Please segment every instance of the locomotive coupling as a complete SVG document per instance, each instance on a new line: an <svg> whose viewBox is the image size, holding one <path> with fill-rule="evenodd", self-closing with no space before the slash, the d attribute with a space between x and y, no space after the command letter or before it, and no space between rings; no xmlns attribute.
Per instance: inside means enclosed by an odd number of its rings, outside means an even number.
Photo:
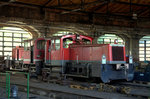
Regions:
<svg viewBox="0 0 150 99"><path fill-rule="evenodd" d="M129 64L116 64L116 70L127 69L129 69Z"/></svg>

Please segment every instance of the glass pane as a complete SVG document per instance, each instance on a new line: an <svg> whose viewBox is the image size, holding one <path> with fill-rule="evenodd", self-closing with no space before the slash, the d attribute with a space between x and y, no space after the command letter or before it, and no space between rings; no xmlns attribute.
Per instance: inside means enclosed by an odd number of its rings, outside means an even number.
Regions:
<svg viewBox="0 0 150 99"><path fill-rule="evenodd" d="M146 57L150 57L150 54L146 54Z"/></svg>
<svg viewBox="0 0 150 99"><path fill-rule="evenodd" d="M12 46L12 42L4 42L4 46Z"/></svg>
<svg viewBox="0 0 150 99"><path fill-rule="evenodd" d="M110 42L110 39L104 39L105 42Z"/></svg>
<svg viewBox="0 0 150 99"><path fill-rule="evenodd" d="M28 38L23 38L23 42L25 40L28 40Z"/></svg>
<svg viewBox="0 0 150 99"><path fill-rule="evenodd" d="M1 57L2 56L2 52L0 52Z"/></svg>
<svg viewBox="0 0 150 99"><path fill-rule="evenodd" d="M118 40L118 42L123 42L123 40Z"/></svg>
<svg viewBox="0 0 150 99"><path fill-rule="evenodd" d="M121 38L113 34L106 34L98 38L98 44L103 44L102 40L103 41L104 38L104 44L111 44L109 43L114 44L114 40L117 39L118 40L118 44L125 44Z"/></svg>
<svg viewBox="0 0 150 99"><path fill-rule="evenodd" d="M7 59L7 56L5 56L4 59ZM12 59L12 56L8 55L10 56L10 59Z"/></svg>
<svg viewBox="0 0 150 99"><path fill-rule="evenodd" d="M147 49L146 47L146 50L150 50L149 46Z"/></svg>
<svg viewBox="0 0 150 99"><path fill-rule="evenodd" d="M14 45L12 46L21 46L21 43L13 43Z"/></svg>
<svg viewBox="0 0 150 99"><path fill-rule="evenodd" d="M147 58L145 59L149 61L150 59L150 58Z"/></svg>
<svg viewBox="0 0 150 99"><path fill-rule="evenodd" d="M12 47L4 47L4 50L7 51L12 51Z"/></svg>
<svg viewBox="0 0 150 99"><path fill-rule="evenodd" d="M139 57L144 57L144 55L139 55Z"/></svg>
<svg viewBox="0 0 150 99"><path fill-rule="evenodd" d="M147 55L148 53L149 55L150 51L146 51Z"/></svg>
<svg viewBox="0 0 150 99"><path fill-rule="evenodd" d="M7 55L11 56L12 54L12 52L4 52L4 55L7 56Z"/></svg>
<svg viewBox="0 0 150 99"><path fill-rule="evenodd" d="M0 47L0 51L4 50L3 49L3 47Z"/></svg>
<svg viewBox="0 0 150 99"><path fill-rule="evenodd" d="M55 46L56 50L60 49L60 40L58 39L56 40L55 41ZM68 43L69 43L69 42L68 41Z"/></svg>
<svg viewBox="0 0 150 99"><path fill-rule="evenodd" d="M150 44L150 41L146 41L147 44Z"/></svg>
<svg viewBox="0 0 150 99"><path fill-rule="evenodd" d="M45 40L39 40L37 43L37 49L44 49L45 47Z"/></svg>
<svg viewBox="0 0 150 99"><path fill-rule="evenodd" d="M0 42L0 46L2 46L2 42Z"/></svg>
<svg viewBox="0 0 150 99"><path fill-rule="evenodd" d="M17 33L14 33L14 37L21 37L21 34Z"/></svg>
<svg viewBox="0 0 150 99"><path fill-rule="evenodd" d="M144 50L144 48L139 48L139 50Z"/></svg>
<svg viewBox="0 0 150 99"><path fill-rule="evenodd" d="M144 54L144 51L139 51L139 54Z"/></svg>
<svg viewBox="0 0 150 99"><path fill-rule="evenodd" d="M3 41L3 39L4 38L0 37L0 41Z"/></svg>
<svg viewBox="0 0 150 99"><path fill-rule="evenodd" d="M3 32L0 32L0 36L3 36Z"/></svg>
<svg viewBox="0 0 150 99"><path fill-rule="evenodd" d="M103 38L99 38L98 41L103 41Z"/></svg>
<svg viewBox="0 0 150 99"><path fill-rule="evenodd" d="M138 45L144 47L144 44L140 44Z"/></svg>
<svg viewBox="0 0 150 99"><path fill-rule="evenodd" d="M29 34L23 34L23 37L30 38L31 38L31 35Z"/></svg>
<svg viewBox="0 0 150 99"><path fill-rule="evenodd" d="M4 37L4 41L12 41L12 38L10 37Z"/></svg>
<svg viewBox="0 0 150 99"><path fill-rule="evenodd" d="M144 58L140 58L140 61L144 61Z"/></svg>
<svg viewBox="0 0 150 99"><path fill-rule="evenodd" d="M146 46L150 46L150 44L146 44Z"/></svg>
<svg viewBox="0 0 150 99"><path fill-rule="evenodd" d="M144 44L144 41L140 40L142 41L139 41L140 44Z"/></svg>
<svg viewBox="0 0 150 99"><path fill-rule="evenodd" d="M98 42L98 44L103 44L103 42Z"/></svg>
<svg viewBox="0 0 150 99"><path fill-rule="evenodd" d="M12 36L12 33L8 33L4 32L4 36Z"/></svg>
<svg viewBox="0 0 150 99"><path fill-rule="evenodd" d="M21 38L14 38L13 41L21 42Z"/></svg>

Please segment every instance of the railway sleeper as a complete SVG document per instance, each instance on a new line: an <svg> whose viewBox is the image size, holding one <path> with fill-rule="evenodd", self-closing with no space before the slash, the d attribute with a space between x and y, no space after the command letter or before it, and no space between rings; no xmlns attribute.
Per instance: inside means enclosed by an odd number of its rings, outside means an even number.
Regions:
<svg viewBox="0 0 150 99"><path fill-rule="evenodd" d="M150 85L150 82L140 81L135 81L137 80L133 81L133 83L143 84Z"/></svg>

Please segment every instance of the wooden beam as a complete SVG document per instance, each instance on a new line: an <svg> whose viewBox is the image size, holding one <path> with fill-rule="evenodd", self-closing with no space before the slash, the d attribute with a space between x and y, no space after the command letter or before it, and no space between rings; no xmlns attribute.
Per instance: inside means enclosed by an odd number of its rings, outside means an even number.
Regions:
<svg viewBox="0 0 150 99"><path fill-rule="evenodd" d="M150 5L148 4L143 4L135 3L131 2L132 0L129 2L124 2L116 0L113 0L112 3L116 3L121 4L128 5L141 6L146 7L150 7Z"/></svg>
<svg viewBox="0 0 150 99"><path fill-rule="evenodd" d="M44 7L49 4L52 0L48 0L44 5L41 5Z"/></svg>
<svg viewBox="0 0 150 99"><path fill-rule="evenodd" d="M107 2L108 1L104 1L103 3L91 11L93 12L98 10L105 6L106 6Z"/></svg>

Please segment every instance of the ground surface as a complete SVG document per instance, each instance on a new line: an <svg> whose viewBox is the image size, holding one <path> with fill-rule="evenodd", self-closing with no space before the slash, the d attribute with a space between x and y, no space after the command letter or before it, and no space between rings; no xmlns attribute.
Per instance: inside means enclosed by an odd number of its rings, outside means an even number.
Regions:
<svg viewBox="0 0 150 99"><path fill-rule="evenodd" d="M101 92L90 90L84 90L69 88L68 85L61 85L55 84L39 81L34 79L35 80L31 79L33 80L30 80L30 97L33 97L30 99L92 99L96 98L103 99L147 99L145 98L129 96L125 94L115 93ZM22 85L26 87L27 83L27 79L23 76L17 75L12 75L10 81L11 79L11 85ZM26 99L26 92L19 92L18 96L22 98L19 99ZM1 79L0 81L5 81L5 77L1 77ZM0 93L5 93L1 90L0 90L1 92ZM37 94L34 94L35 93Z"/></svg>

